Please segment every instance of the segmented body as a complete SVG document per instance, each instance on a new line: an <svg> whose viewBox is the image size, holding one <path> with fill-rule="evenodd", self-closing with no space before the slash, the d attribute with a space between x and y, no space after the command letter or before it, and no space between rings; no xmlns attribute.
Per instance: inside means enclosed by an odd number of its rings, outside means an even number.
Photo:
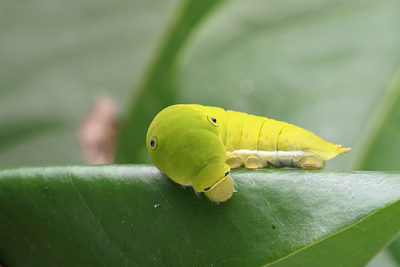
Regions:
<svg viewBox="0 0 400 267"><path fill-rule="evenodd" d="M225 201L233 194L233 180L229 173L230 168L237 168L243 165L247 168L280 167L299 167L305 169L320 169L324 167L326 161L343 152L350 150L342 145L335 145L325 141L314 134L301 128L288 123L235 111L226 111L221 108L196 105L176 105L165 108L157 115L149 127L146 139L147 148L154 163L158 168L176 182L183 185L191 185L198 192L205 192L208 197L215 201Z"/></svg>
<svg viewBox="0 0 400 267"><path fill-rule="evenodd" d="M232 168L237 168L243 166L250 169L261 168L272 166L277 167L291 167L309 169L320 169L324 167L325 161L330 159L341 153L350 150L342 145L335 145L325 141L311 132L288 123L267 118L229 110L225 111L222 109L214 107L205 107L219 119L220 137L224 144L227 152L226 163Z"/></svg>

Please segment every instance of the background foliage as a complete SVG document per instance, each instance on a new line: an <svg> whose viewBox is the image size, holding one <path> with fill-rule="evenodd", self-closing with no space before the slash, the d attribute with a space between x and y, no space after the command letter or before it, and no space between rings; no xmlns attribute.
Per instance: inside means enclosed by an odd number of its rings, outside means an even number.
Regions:
<svg viewBox="0 0 400 267"><path fill-rule="evenodd" d="M286 1L200 1L126 1L64 1L54 2L43 0L31 2L6 1L0 3L0 131L0 167L45 164L72 164L85 162L75 141L78 123L98 95L105 93L113 97L118 103L123 124L116 157L118 162L151 163L144 148L144 134L153 116L166 105L177 103L196 103L221 107L269 117L289 122L314 132L325 139L351 147L352 151L329 162L326 169L343 170L400 170L396 159L400 146L400 72L399 68L400 56L400 2L395 0L373 1ZM400 266L400 242L398 238L369 265L373 266Z"/></svg>

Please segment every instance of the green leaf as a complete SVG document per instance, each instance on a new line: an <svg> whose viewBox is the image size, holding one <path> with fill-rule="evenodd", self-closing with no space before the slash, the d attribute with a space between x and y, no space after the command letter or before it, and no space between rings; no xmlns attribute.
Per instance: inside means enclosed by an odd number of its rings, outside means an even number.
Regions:
<svg viewBox="0 0 400 267"><path fill-rule="evenodd" d="M176 95L176 74L178 57L186 41L191 35L193 31L207 13L223 0L186 0L181 3L179 11L166 36L147 71L137 90L132 103L124 121L124 124L119 139L116 161L120 163L134 163L143 162L143 158L149 158L144 145L147 129L155 115L162 109L177 102Z"/></svg>
<svg viewBox="0 0 400 267"><path fill-rule="evenodd" d="M237 191L229 201L222 203L212 203L203 194L198 198L191 188L183 188L159 172L155 167L123 165L104 166L65 166L0 169L0 259L5 266L238 266L262 266L270 264L282 266L362 266L400 231L400 173L378 172L302 171L289 169L233 170Z"/></svg>

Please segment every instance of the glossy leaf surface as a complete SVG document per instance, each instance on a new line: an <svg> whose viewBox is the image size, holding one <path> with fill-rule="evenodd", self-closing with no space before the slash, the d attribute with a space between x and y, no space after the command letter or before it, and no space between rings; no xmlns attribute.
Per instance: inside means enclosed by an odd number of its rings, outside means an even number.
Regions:
<svg viewBox="0 0 400 267"><path fill-rule="evenodd" d="M273 263L284 266L348 266L364 264L388 242L400 229L400 177L399 173L367 172L301 171L288 169L251 171L247 170L235 170L233 174L238 192L227 202L218 204L210 202L204 195L197 197L191 188L184 189L159 172L155 167L145 166L116 165L112 166L77 166L31 167L0 170L0 257L4 266L108 266L113 265L128 266L262 266ZM366 242L372 238L375 242Z"/></svg>

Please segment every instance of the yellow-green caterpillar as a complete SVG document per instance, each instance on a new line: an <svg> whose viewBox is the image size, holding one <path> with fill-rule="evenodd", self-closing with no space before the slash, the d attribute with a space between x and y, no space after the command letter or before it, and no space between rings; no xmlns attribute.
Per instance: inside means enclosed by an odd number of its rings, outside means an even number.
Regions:
<svg viewBox="0 0 400 267"><path fill-rule="evenodd" d="M351 150L340 145L335 145L323 140L314 134L299 127L280 121L233 111L226 111L221 108L196 105L182 105L169 106L161 111L153 120L148 130L146 138L147 148L154 163L159 170L181 185L192 186L198 192L205 192L206 196L212 200L218 202L225 201L231 197L234 191L233 179L229 173L231 168L237 168L243 166L252 169L272 166L277 167L293 167L307 169L322 169L325 165L325 160L329 160L339 154Z"/></svg>

